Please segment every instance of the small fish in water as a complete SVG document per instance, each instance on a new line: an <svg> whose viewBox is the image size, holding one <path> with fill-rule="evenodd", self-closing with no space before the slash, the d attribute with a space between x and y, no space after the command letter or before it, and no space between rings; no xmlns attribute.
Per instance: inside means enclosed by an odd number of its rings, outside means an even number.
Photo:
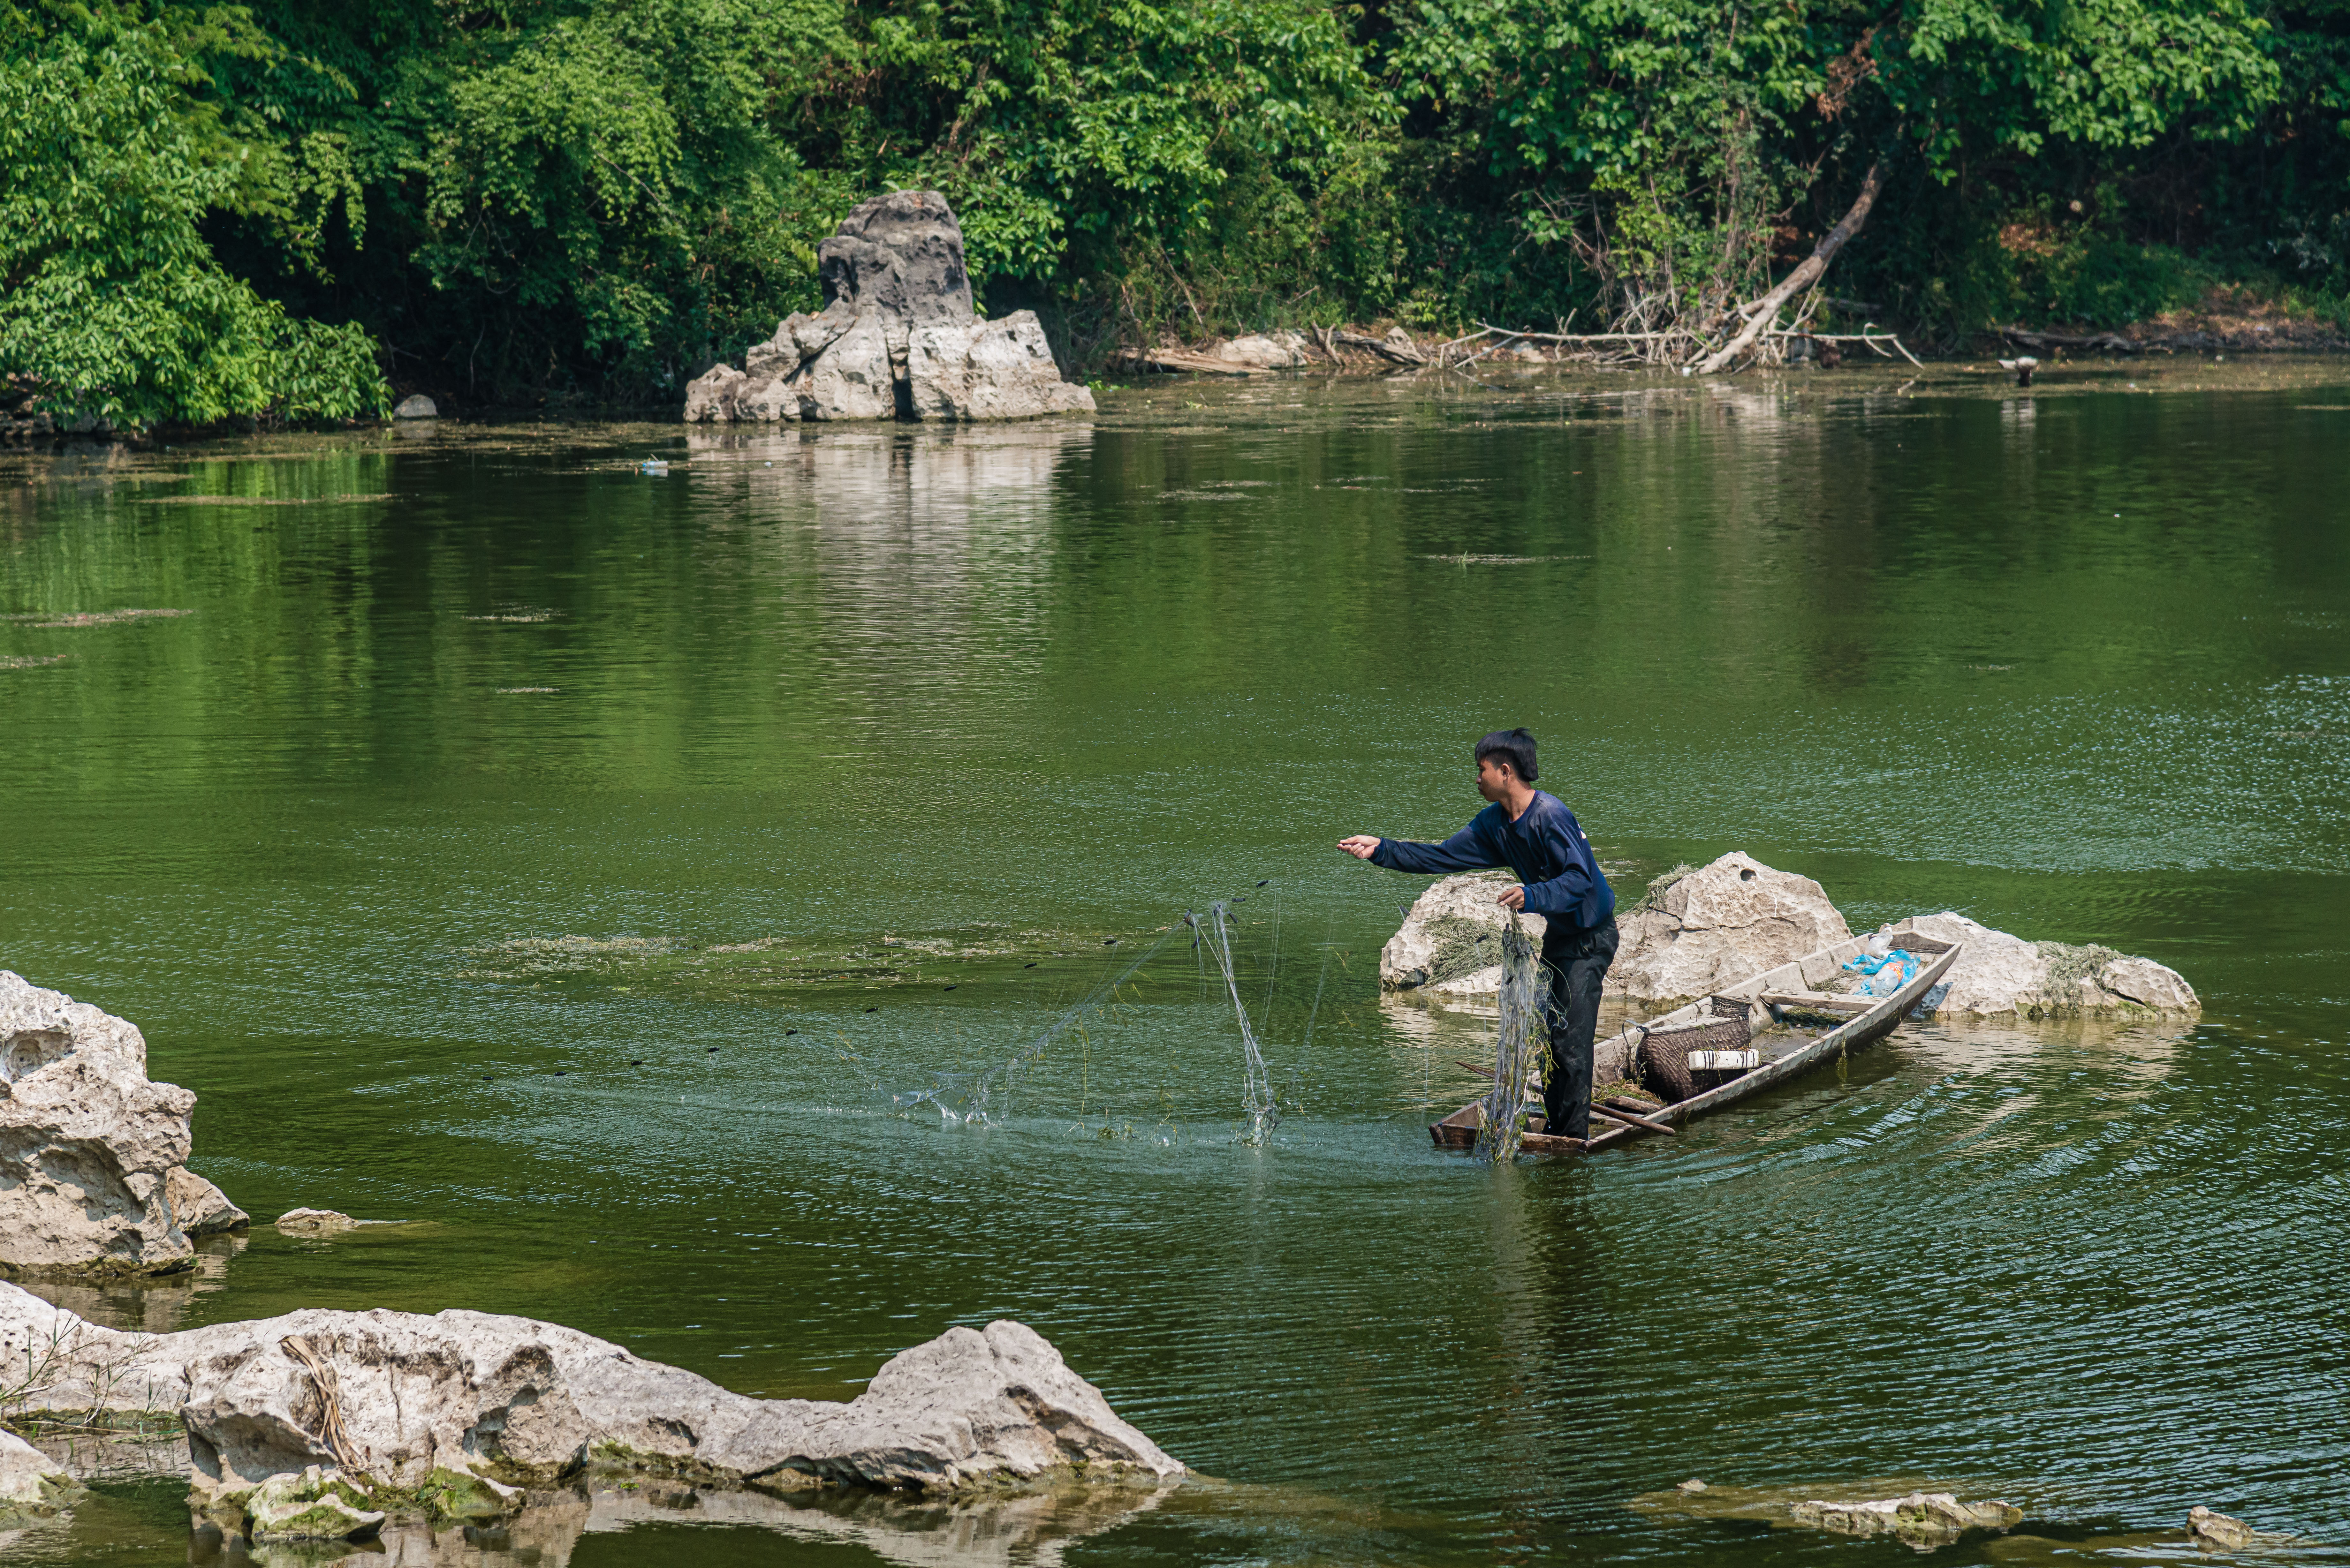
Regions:
<svg viewBox="0 0 2350 1568"><path fill-rule="evenodd" d="M556 1070L552 1075L560 1076L567 1075L567 1070Z"/></svg>
<svg viewBox="0 0 2350 1568"><path fill-rule="evenodd" d="M794 1036L799 1032L795 1029L788 1029L785 1033L786 1037Z"/></svg>
<svg viewBox="0 0 2350 1568"><path fill-rule="evenodd" d="M866 1013L870 1014L878 1012L878 1006L869 1006L864 1010Z"/></svg>
<svg viewBox="0 0 2350 1568"><path fill-rule="evenodd" d="M631 1059L628 1065L633 1066L639 1066L643 1064L643 1059Z"/></svg>
<svg viewBox="0 0 2350 1568"><path fill-rule="evenodd" d="M719 1048L714 1046L707 1048L707 1054L717 1054Z"/></svg>
<svg viewBox="0 0 2350 1568"><path fill-rule="evenodd" d="M482 1075L481 1081L486 1083L492 1082L492 1077L488 1075Z"/></svg>
<svg viewBox="0 0 2350 1568"><path fill-rule="evenodd" d="M1114 946L1118 944L1118 939L1113 938L1105 939L1104 945L1108 946Z"/></svg>
<svg viewBox="0 0 2350 1568"><path fill-rule="evenodd" d="M1032 969L1037 967L1037 962L1033 961L1023 965L1024 969Z"/></svg>
<svg viewBox="0 0 2350 1568"><path fill-rule="evenodd" d="M943 987L943 991L951 992L958 988L957 984L949 984Z"/></svg>
<svg viewBox="0 0 2350 1568"><path fill-rule="evenodd" d="M1269 878L1258 881L1256 885L1259 888L1268 885Z"/></svg>

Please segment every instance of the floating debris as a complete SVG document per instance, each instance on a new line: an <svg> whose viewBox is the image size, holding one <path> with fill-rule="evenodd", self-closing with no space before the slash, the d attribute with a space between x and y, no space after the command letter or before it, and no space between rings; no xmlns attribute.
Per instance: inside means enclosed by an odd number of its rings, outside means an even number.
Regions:
<svg viewBox="0 0 2350 1568"><path fill-rule="evenodd" d="M2005 1529L2022 1521L2022 1511L2002 1501L1960 1502L1952 1494L1918 1491L1898 1499L1855 1501L1798 1501L1788 1505L1794 1520L1835 1532L1855 1535L1892 1534L1909 1541L1948 1541L1978 1528Z"/></svg>
<svg viewBox="0 0 2350 1568"><path fill-rule="evenodd" d="M266 497L203 494L140 498L140 504L271 506L289 506L378 502L397 499L395 493L347 493L306 497Z"/></svg>
<svg viewBox="0 0 2350 1568"><path fill-rule="evenodd" d="M532 686L534 687L504 687L495 689L497 694L557 694L561 689L551 687Z"/></svg>
<svg viewBox="0 0 2350 1568"><path fill-rule="evenodd" d="M533 609L506 613L497 613L463 616L463 619L471 622L513 624L542 624L557 618L562 612L550 609Z"/></svg>
<svg viewBox="0 0 2350 1568"><path fill-rule="evenodd" d="M45 656L18 656L0 657L0 670L14 670L36 668L60 664L68 660L71 656L67 653Z"/></svg>
<svg viewBox="0 0 2350 1568"><path fill-rule="evenodd" d="M650 458L639 465L639 472L647 476L664 477L669 473L670 463L663 460Z"/></svg>

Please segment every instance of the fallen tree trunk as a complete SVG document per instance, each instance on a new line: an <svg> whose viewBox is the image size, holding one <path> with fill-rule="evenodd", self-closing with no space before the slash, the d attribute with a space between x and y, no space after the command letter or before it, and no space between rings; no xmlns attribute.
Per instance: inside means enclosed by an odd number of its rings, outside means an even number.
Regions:
<svg viewBox="0 0 2350 1568"><path fill-rule="evenodd" d="M1113 357L1115 361L1133 369L1195 372L1243 376L1265 373L1263 369L1180 349L1157 348L1128 351Z"/></svg>
<svg viewBox="0 0 2350 1568"><path fill-rule="evenodd" d="M1794 296L1815 284L1842 246L1863 227L1882 184L1881 163L1871 163L1857 197L1842 219L1820 240L1813 254L1752 308L1742 329L1723 348L1695 367L1699 374L1715 374L1731 365L1775 319L1779 309Z"/></svg>
<svg viewBox="0 0 2350 1568"><path fill-rule="evenodd" d="M2111 333L2085 336L2029 331L2012 327L2001 329L2001 337L2023 347L2045 349L2062 348L2108 351L2126 355L2137 355L2144 347L2137 341Z"/></svg>

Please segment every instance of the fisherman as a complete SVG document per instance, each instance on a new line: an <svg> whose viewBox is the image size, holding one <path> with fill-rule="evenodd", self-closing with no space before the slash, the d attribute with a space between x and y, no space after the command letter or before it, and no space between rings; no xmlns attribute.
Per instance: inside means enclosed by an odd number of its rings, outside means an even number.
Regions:
<svg viewBox="0 0 2350 1568"><path fill-rule="evenodd" d="M1475 746L1478 790L1489 804L1467 826L1439 845L1356 836L1338 841L1340 850L1386 868L1418 874L1444 874L1507 866L1523 883L1497 895L1501 906L1546 917L1542 955L1548 980L1543 1014L1553 1063L1544 1074L1545 1132L1579 1138L1588 1137L1594 1040L1604 976L1617 949L1614 892L1599 870L1589 842L1574 814L1553 794L1532 787L1538 775L1535 737L1523 727L1486 734Z"/></svg>

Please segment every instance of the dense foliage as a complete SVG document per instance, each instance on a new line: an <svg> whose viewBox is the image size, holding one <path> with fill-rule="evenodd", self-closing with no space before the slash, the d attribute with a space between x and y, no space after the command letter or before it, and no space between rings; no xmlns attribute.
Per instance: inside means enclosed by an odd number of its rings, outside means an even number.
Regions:
<svg viewBox="0 0 2350 1568"><path fill-rule="evenodd" d="M2013 316L2106 324L2185 302L2209 283L2236 278L2329 306L2350 285L2350 21L2338 0L1387 0L1335 7L1304 0L385 0L372 3L21 0L0 15L0 378L66 408L123 421L343 418L381 407L383 378L467 399L656 399L815 296L814 246L859 197L893 185L941 188L957 206L986 303L1043 305L1079 348L1138 334L1395 317L1415 325L1716 317L1806 249L1877 163L1887 185L1867 237L1838 262L1834 288L1917 330L1952 337Z"/></svg>

